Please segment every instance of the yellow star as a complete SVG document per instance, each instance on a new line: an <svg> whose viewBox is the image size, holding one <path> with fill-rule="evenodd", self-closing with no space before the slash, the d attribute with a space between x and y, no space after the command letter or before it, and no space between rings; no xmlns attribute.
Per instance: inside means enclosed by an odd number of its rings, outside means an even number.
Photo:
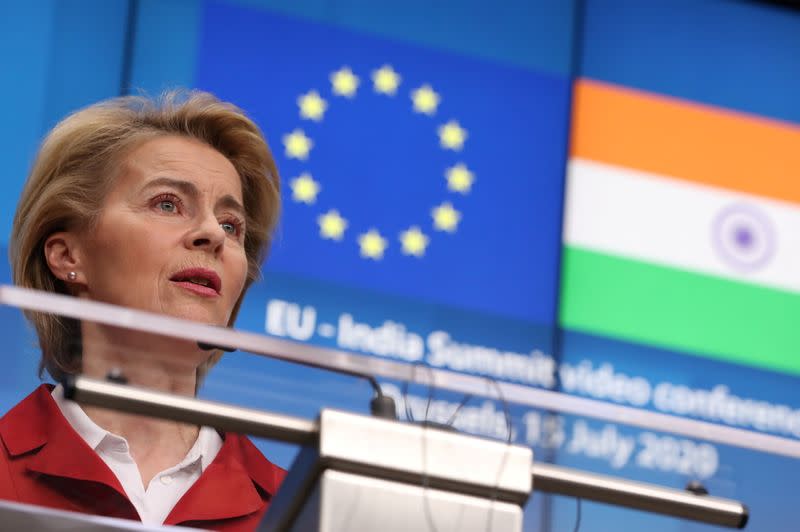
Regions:
<svg viewBox="0 0 800 532"><path fill-rule="evenodd" d="M290 181L290 186L292 190L292 197L294 201L301 202L308 204L313 204L320 189L319 183L314 180L310 173L305 172Z"/></svg>
<svg viewBox="0 0 800 532"><path fill-rule="evenodd" d="M337 210L331 209L326 213L318 217L317 221L320 228L320 237L340 241L349 223L343 218L342 218Z"/></svg>
<svg viewBox="0 0 800 532"><path fill-rule="evenodd" d="M451 203L445 202L431 210L431 212L434 222L435 229L454 233L461 218L461 213L454 209Z"/></svg>
<svg viewBox="0 0 800 532"><path fill-rule="evenodd" d="M446 170L445 175L448 182L448 188L452 191L459 192L463 194L470 192L473 183L475 179L473 173L462 163L458 163L458 164Z"/></svg>
<svg viewBox="0 0 800 532"><path fill-rule="evenodd" d="M417 257L422 257L430 239L422 232L418 226L413 226L400 234L400 239L402 246L402 250L403 254L416 256Z"/></svg>
<svg viewBox="0 0 800 532"><path fill-rule="evenodd" d="M461 127L457 121L451 120L438 128L438 132L441 146L446 149L451 149L455 151L460 151L468 135L467 131Z"/></svg>
<svg viewBox="0 0 800 532"><path fill-rule="evenodd" d="M438 105L440 101L440 96L432 89L430 85L426 84L421 87L411 92L411 98L413 102L413 107L415 112L423 113L429 115L433 115L436 111Z"/></svg>
<svg viewBox="0 0 800 532"><path fill-rule="evenodd" d="M389 65L383 65L381 68L372 72L372 77L374 88L376 92L394 96L401 81L401 76Z"/></svg>
<svg viewBox="0 0 800 532"><path fill-rule="evenodd" d="M360 249L360 253L362 257L377 260L381 259L385 250L388 245L386 239L383 238L378 231L374 229L371 229L366 233L361 234L358 238Z"/></svg>
<svg viewBox="0 0 800 532"><path fill-rule="evenodd" d="M305 135L303 131L299 129L296 129L289 134L285 135L282 138L285 148L286 157L306 160L313 145L313 141Z"/></svg>
<svg viewBox="0 0 800 532"><path fill-rule="evenodd" d="M300 109L300 114L301 118L310 119L316 121L321 121L327 108L327 102L323 99L322 99L317 91L312 90L307 93L302 95L297 98L297 103Z"/></svg>
<svg viewBox="0 0 800 532"><path fill-rule="evenodd" d="M355 76L349 67L345 66L330 75L330 80L332 84L334 94L351 98L355 95L359 82L359 78Z"/></svg>

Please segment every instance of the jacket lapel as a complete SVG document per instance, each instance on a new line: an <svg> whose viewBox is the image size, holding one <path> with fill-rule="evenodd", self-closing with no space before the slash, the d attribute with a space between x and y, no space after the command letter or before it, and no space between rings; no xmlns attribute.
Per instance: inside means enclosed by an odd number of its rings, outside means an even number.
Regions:
<svg viewBox="0 0 800 532"><path fill-rule="evenodd" d="M270 463L247 438L236 434L226 434L223 445L214 460L195 483L180 500L167 518L164 524L171 525L192 521L211 521L241 517L265 510L269 500L275 492L286 472Z"/></svg>
<svg viewBox="0 0 800 532"><path fill-rule="evenodd" d="M44 475L101 484L112 489L126 499L125 492L115 475L102 460L74 430L63 416L50 394L52 389L51 385L42 385L7 414L0 425L0 435L12 459L20 457L26 461L25 465L29 471Z"/></svg>
<svg viewBox="0 0 800 532"><path fill-rule="evenodd" d="M12 460L20 460L31 474L37 475L42 483L67 496L78 511L138 519L138 515L115 475L102 460L74 430L63 416L51 395L52 386L42 385L0 420L0 436ZM247 437L227 433L219 453L200 477L178 502L165 521L167 525L198 521L216 521L263 513L285 475L285 471L269 462Z"/></svg>

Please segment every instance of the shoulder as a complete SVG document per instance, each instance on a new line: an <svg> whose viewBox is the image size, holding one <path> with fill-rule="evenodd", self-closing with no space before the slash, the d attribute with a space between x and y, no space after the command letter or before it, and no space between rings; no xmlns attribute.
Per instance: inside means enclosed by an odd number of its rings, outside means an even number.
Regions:
<svg viewBox="0 0 800 532"><path fill-rule="evenodd" d="M0 418L0 498L17 500L14 479L16 475L12 469L11 463L14 458L40 447L46 442L46 419L51 412L52 408L57 408L50 396L51 387L43 384L26 397Z"/></svg>
<svg viewBox="0 0 800 532"><path fill-rule="evenodd" d="M286 470L270 462L253 443L247 436L233 433L225 433L223 447L237 459L254 482L270 495L274 495L286 474Z"/></svg>
<svg viewBox="0 0 800 532"><path fill-rule="evenodd" d="M52 385L42 384L5 414L0 420L0 435L6 451L12 456L24 453L41 446L46 442L48 417L58 413L58 408L51 396Z"/></svg>

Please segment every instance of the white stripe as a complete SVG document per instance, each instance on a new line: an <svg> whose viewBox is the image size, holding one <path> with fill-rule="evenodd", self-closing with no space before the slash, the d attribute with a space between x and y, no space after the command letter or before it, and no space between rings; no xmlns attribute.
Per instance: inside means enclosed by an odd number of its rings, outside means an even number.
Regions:
<svg viewBox="0 0 800 532"><path fill-rule="evenodd" d="M564 242L569 245L739 281L754 283L787 291L800 292L800 208L791 204L693 183L627 168L574 158L569 161L565 211ZM712 243L715 220L723 210L734 205L753 207L766 216L773 230L774 240L774 254L762 267L749 271L743 271L731 266Z"/></svg>

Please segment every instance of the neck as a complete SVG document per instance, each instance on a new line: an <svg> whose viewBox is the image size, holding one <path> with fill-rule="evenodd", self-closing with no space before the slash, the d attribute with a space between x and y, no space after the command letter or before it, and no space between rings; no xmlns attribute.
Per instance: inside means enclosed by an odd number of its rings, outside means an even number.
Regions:
<svg viewBox="0 0 800 532"><path fill-rule="evenodd" d="M194 396L196 392L198 367L211 355L191 342L124 330L92 323L84 322L82 326L82 375L104 380L111 371L119 371L129 385L181 395ZM83 411L100 427L126 439L137 462L148 460L156 453L173 455L167 460L178 463L193 445L198 433L198 427L175 422L122 413L104 408L86 406Z"/></svg>
<svg viewBox="0 0 800 532"><path fill-rule="evenodd" d="M119 371L129 384L149 389L193 397L196 393L198 368L208 359L211 353L201 350L195 342L122 329L93 323L84 322L81 329L82 335L82 374L104 380L111 371Z"/></svg>

